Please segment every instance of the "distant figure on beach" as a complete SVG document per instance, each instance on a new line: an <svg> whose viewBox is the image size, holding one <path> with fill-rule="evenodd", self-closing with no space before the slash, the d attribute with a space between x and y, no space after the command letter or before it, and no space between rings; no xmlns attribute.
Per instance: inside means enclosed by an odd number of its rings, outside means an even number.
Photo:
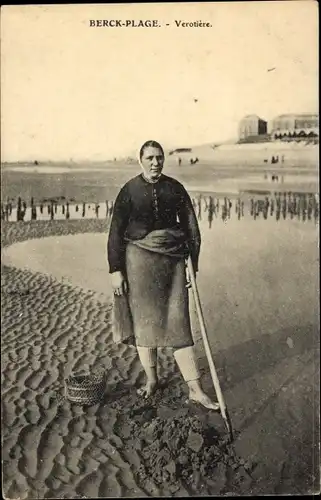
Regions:
<svg viewBox="0 0 321 500"><path fill-rule="evenodd" d="M68 201L66 204L66 219L69 219L70 218L69 203Z"/></svg>
<svg viewBox="0 0 321 500"><path fill-rule="evenodd" d="M82 208L82 217L84 218L85 217L85 213L86 207L85 203L83 203Z"/></svg>
<svg viewBox="0 0 321 500"><path fill-rule="evenodd" d="M178 165L181 166L182 161L180 157L178 159Z"/></svg>
<svg viewBox="0 0 321 500"><path fill-rule="evenodd" d="M100 207L98 203L96 203L95 206L95 210L96 218L100 217L99 216L99 209Z"/></svg>
<svg viewBox="0 0 321 500"><path fill-rule="evenodd" d="M191 255L195 273L197 273L201 240L199 228L191 200L183 185L176 180L162 173L165 159L164 151L161 145L155 141L148 141L140 148L139 159L142 173L129 180L121 189L115 201L108 239L107 252L112 285L114 293L114 332L119 330L119 341L125 342L134 337L139 357L147 377L147 383L137 391L140 396L147 398L153 394L158 385L157 366L157 348L171 348L182 375L188 386L190 400L198 403L209 409L219 410L219 403L213 403L203 391L200 382L200 375L194 352L188 305L188 282L186 278L186 258ZM126 317L132 320L131 326L126 333L122 327Z"/></svg>

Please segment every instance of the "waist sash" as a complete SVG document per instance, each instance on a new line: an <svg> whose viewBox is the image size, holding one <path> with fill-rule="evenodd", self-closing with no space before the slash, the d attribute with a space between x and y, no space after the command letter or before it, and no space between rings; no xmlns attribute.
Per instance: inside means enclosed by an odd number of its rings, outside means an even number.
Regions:
<svg viewBox="0 0 321 500"><path fill-rule="evenodd" d="M187 245L185 233L179 229L162 229L158 230L155 230L147 234L144 238L137 240L128 239L127 241L141 248L157 253L178 258L187 258L189 254L189 250Z"/></svg>

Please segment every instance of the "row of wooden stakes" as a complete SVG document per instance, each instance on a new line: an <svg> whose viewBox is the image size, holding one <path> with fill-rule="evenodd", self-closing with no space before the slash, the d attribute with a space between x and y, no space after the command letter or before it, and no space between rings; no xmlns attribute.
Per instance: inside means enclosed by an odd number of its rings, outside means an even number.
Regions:
<svg viewBox="0 0 321 500"><path fill-rule="evenodd" d="M38 216L46 213L52 221L58 213L58 209L61 209L61 214L65 216L66 220L70 218L70 210L71 204L67 201L63 204L59 204L51 200L50 203L42 203L38 204L34 203L34 199L32 198L30 203L31 215L31 220L37 220ZM16 204L13 204L9 199L5 204L1 203L1 220L8 220L12 215L14 209L16 208L16 221L24 221L26 216L28 206L26 202L19 197ZM82 218L84 218L90 209L93 209L97 218L99 217L101 206L99 203L76 203L72 205L77 213L81 213ZM105 213L106 217L111 216L113 209L113 201L106 200L105 204L106 206L106 211Z"/></svg>

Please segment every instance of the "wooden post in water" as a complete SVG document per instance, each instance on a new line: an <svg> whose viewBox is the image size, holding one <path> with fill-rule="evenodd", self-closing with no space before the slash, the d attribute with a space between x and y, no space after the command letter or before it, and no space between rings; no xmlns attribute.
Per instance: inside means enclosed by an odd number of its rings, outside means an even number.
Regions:
<svg viewBox="0 0 321 500"><path fill-rule="evenodd" d="M17 221L21 221L22 220L21 217L21 206L22 206L21 202L21 198L19 195L17 203Z"/></svg>
<svg viewBox="0 0 321 500"><path fill-rule="evenodd" d="M9 216L13 215L12 214L12 203L10 199L8 197L7 201L8 205L8 208Z"/></svg>
<svg viewBox="0 0 321 500"><path fill-rule="evenodd" d="M37 211L36 207L34 203L34 199L32 196L31 201L31 220L36 220L37 218Z"/></svg>
<svg viewBox="0 0 321 500"><path fill-rule="evenodd" d="M4 216L6 221L9 221L9 208L8 204L5 205L5 209Z"/></svg>

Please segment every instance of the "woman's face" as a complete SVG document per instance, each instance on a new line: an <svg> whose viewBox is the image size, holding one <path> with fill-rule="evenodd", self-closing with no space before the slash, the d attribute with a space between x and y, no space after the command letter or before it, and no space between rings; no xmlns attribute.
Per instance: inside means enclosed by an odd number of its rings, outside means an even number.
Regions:
<svg viewBox="0 0 321 500"><path fill-rule="evenodd" d="M146 177L152 180L156 180L161 174L163 169L164 161L164 156L162 152L159 148L155 147L148 147L144 149L143 155L141 159L141 164L145 177Z"/></svg>

